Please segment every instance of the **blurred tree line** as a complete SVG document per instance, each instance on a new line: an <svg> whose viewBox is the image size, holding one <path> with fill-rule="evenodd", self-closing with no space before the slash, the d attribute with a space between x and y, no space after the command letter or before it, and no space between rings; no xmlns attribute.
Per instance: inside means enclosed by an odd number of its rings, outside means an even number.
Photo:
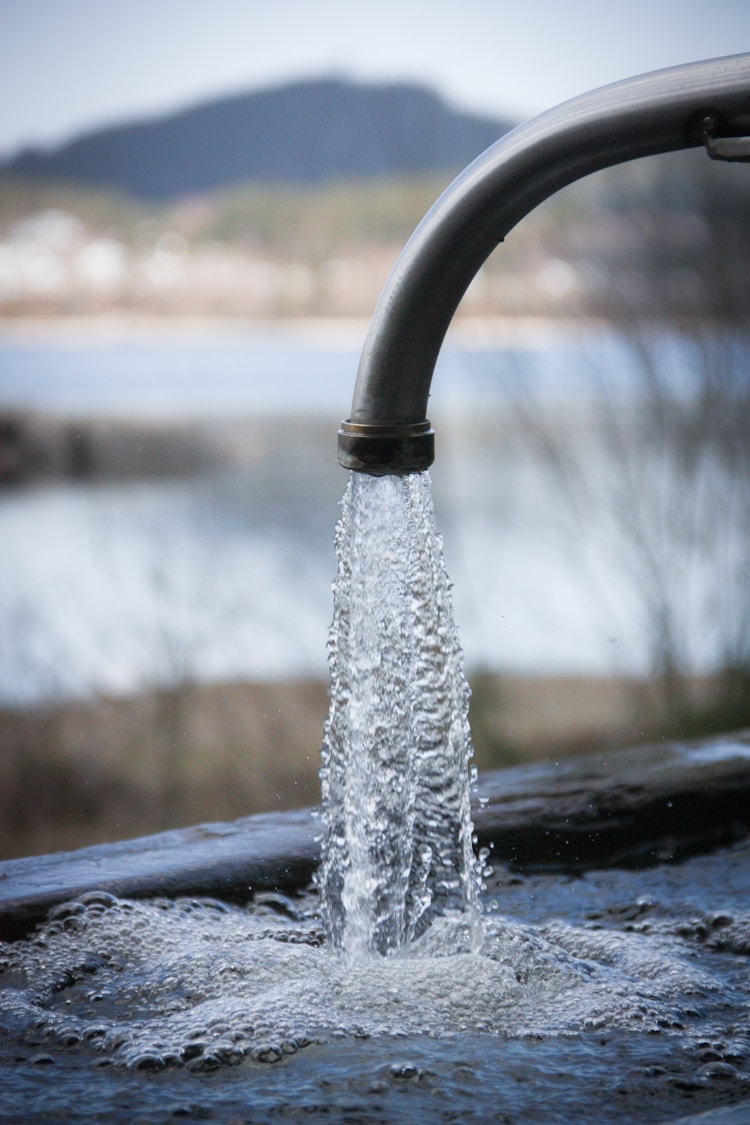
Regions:
<svg viewBox="0 0 750 1125"><path fill-rule="evenodd" d="M250 184L161 206L69 185L24 182L0 176L0 314L11 315L32 311L95 313L107 308L208 315L369 315L392 264L417 223L447 185L447 175L330 184L306 188ZM678 316L697 320L738 318L748 285L747 239L748 185L744 167L714 165L702 152L653 158L592 176L560 193L521 223L482 269L460 310L475 314L609 317L616 305L633 318L652 320ZM34 261L45 254L64 266L59 284L33 287ZM67 225L38 221L51 214L68 219ZM21 285L24 276L31 277L30 288Z"/></svg>

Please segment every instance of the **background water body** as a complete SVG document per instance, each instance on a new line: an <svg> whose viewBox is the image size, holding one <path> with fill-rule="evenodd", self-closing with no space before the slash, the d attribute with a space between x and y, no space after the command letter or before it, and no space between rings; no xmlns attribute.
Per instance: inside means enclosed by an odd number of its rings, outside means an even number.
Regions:
<svg viewBox="0 0 750 1125"><path fill-rule="evenodd" d="M91 481L36 484L0 494L0 701L9 702L130 690L178 679L325 677L325 642L331 611L330 585L335 569L332 538L346 475L336 466L334 436L338 420L348 412L363 332L356 325L336 333L311 326L288 330L158 333L131 338L7 338L0 343L0 407L31 410L63 418L113 418L200 423L216 436L248 419L261 419L261 433L282 434L285 417L304 421L306 438L234 458L228 466L185 479L111 483ZM592 370L607 369L615 396L632 395L627 358L615 337L603 331L538 328L530 333L468 344L458 334L444 346L435 375L430 411L438 433L438 456L433 474L437 519L443 537L467 666L537 673L639 672L647 669L647 641L633 611L632 594L611 559L616 548L604 527L589 527L585 563L554 533L556 502L535 451L514 441L505 398L508 386L558 412L571 444L581 441L577 410L585 409ZM694 664L711 667L711 638L698 628ZM592 451L592 476L599 471Z"/></svg>

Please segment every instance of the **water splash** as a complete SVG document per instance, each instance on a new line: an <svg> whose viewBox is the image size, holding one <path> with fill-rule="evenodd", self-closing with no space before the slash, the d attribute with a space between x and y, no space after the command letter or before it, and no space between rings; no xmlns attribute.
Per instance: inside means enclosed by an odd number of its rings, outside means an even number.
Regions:
<svg viewBox="0 0 750 1125"><path fill-rule="evenodd" d="M334 618L329 640L330 710L325 730L321 774L325 832L319 881L328 936L332 943L355 956L371 950L386 954L404 948L438 916L454 912L477 914L477 886L472 848L468 764L472 752L468 724L468 691L440 540L434 518L428 472L401 477L352 474L343 501L343 514L336 533L338 573L334 588Z"/></svg>
<svg viewBox="0 0 750 1125"><path fill-rule="evenodd" d="M132 902L97 892L55 909L48 922L26 941L0 946L0 1079L3 1051L30 1066L62 1059L60 1049L75 1050L82 1066L108 1064L134 1070L208 1070L245 1060L262 1064L282 1062L314 1043L322 1053L318 1065L328 1078L334 1072L343 1040L409 1040L425 1036L466 1046L466 1035L486 1036L484 1050L501 1066L511 1040L608 1036L617 1031L637 1037L645 1063L673 1050L653 1037L675 1034L674 1053L696 1060L703 1040L729 1043L737 1027L743 1073L750 1058L746 1019L750 919L746 847L732 856L647 874L649 899L621 898L636 890L633 874L581 881L582 905L566 879L538 879L520 888L520 898L542 904L538 925L485 916L479 934L468 912L437 918L405 955L341 957L324 944L316 896L259 895L246 909L206 900ZM740 888L722 899L726 905L745 904L745 913L694 914L685 904L684 876L691 868L703 900L728 878ZM584 922L592 902L597 903L597 920ZM598 1059L599 1074L609 1071L607 1056ZM582 1119L601 1120L599 1112Z"/></svg>

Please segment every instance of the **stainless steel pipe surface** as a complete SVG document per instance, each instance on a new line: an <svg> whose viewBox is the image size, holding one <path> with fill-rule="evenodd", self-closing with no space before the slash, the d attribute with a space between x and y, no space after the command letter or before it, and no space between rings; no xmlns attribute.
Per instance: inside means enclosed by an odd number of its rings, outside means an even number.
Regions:
<svg viewBox="0 0 750 1125"><path fill-rule="evenodd" d="M750 135L750 53L661 70L609 85L566 102L515 129L485 151L454 180L420 223L400 256L378 302L362 351L350 417L339 430L339 460L344 467L375 474L418 472L432 463L432 438L426 418L432 375L445 334L464 292L488 256L522 218L556 191L588 174L631 159L699 146L710 138L732 138Z"/></svg>

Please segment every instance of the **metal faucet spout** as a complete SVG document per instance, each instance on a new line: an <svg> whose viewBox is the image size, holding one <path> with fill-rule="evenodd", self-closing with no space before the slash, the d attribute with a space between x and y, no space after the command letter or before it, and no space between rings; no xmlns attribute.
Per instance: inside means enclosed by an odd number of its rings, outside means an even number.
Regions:
<svg viewBox="0 0 750 1125"><path fill-rule="evenodd" d="M426 415L432 377L440 347L461 298L486 258L524 216L561 188L590 173L635 158L705 145L711 153L746 151L750 129L750 53L662 70L613 84L568 101L512 131L478 157L444 192L416 229L397 262L378 303L363 347L350 416L339 429L339 462L345 467L374 475L410 473L428 468L434 457L434 436Z"/></svg>

